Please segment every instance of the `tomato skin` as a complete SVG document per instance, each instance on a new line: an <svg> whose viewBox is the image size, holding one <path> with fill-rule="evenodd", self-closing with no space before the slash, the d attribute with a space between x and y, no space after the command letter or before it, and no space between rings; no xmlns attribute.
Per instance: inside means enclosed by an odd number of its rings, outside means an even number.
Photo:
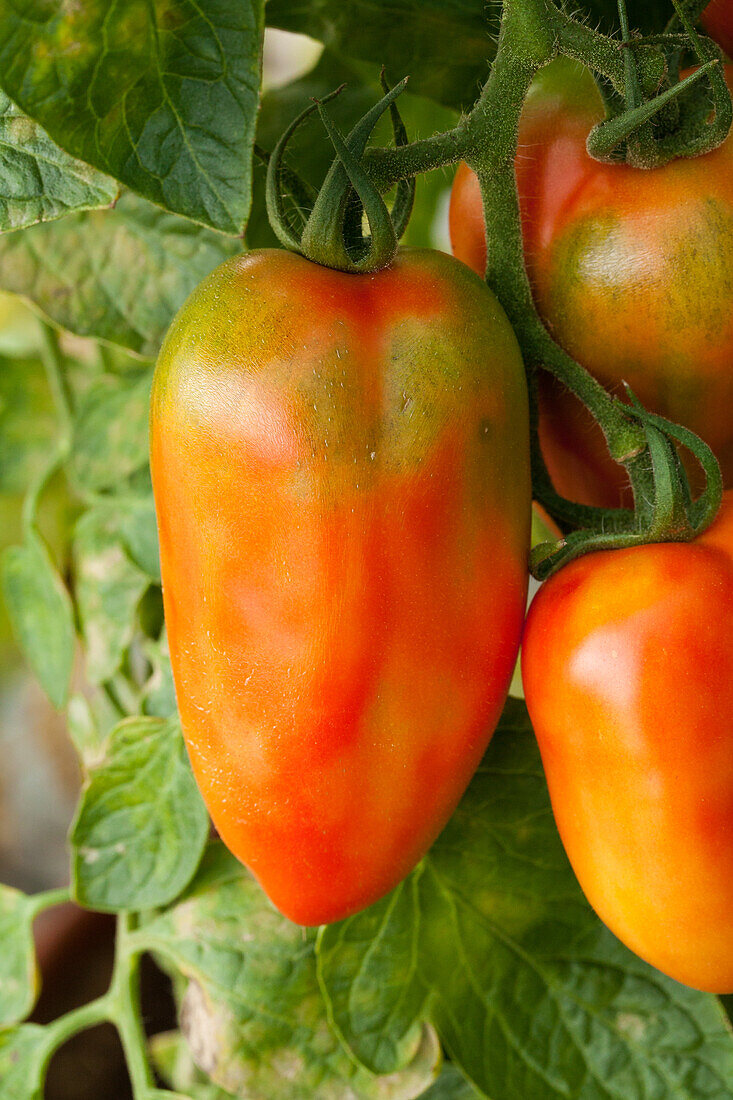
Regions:
<svg viewBox="0 0 733 1100"><path fill-rule="evenodd" d="M564 567L541 587L531 606L524 633L522 668L526 701L540 748L558 829L582 889L599 916L622 941L645 960L684 984L717 993L733 991L733 740L729 724L733 710L733 493L727 492L719 518L710 530L690 544L662 544L590 554Z"/></svg>
<svg viewBox="0 0 733 1100"><path fill-rule="evenodd" d="M627 382L646 407L690 428L708 441L721 463L726 484L733 487L733 372L729 369L733 356L733 137L707 156L675 161L651 172L593 161L584 144L591 126L604 115L588 77L567 77L567 89L541 87L528 99L522 120L516 166L528 271L538 309L559 343L607 387L622 395L622 381ZM540 437L549 470L560 492L584 503L618 505L626 484L625 472L608 459L600 431L573 397L547 382L541 395ZM478 216L478 189L464 165L457 175L450 210L455 255L482 270L485 244ZM733 82L733 66L727 66L728 83ZM581 86L587 90L583 101L578 101Z"/></svg>
<svg viewBox="0 0 733 1100"><path fill-rule="evenodd" d="M723 49L729 57L733 57L733 0L712 0L701 15L701 23L705 30Z"/></svg>
<svg viewBox="0 0 733 1100"><path fill-rule="evenodd" d="M405 250L388 270L358 276L332 271L286 251L262 250L225 263L200 285L174 322L158 361L152 399L152 470L159 526L165 612L180 715L195 775L224 843L251 869L278 908L297 923L312 925L340 919L375 901L408 874L446 822L481 758L499 716L517 654L526 597L530 504L526 383L516 339L497 300L474 274L445 254Z"/></svg>

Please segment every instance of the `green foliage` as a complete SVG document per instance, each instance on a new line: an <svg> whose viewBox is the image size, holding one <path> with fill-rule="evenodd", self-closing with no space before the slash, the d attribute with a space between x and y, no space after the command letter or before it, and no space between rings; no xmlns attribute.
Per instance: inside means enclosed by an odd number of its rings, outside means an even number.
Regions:
<svg viewBox="0 0 733 1100"><path fill-rule="evenodd" d="M23 493L46 467L49 450L53 445L56 429L56 419L42 366L36 359L2 357L0 361L0 493Z"/></svg>
<svg viewBox="0 0 733 1100"><path fill-rule="evenodd" d="M458 1071L454 1066L447 1064L443 1070L442 1074L431 1088L423 1095L422 1100L478 1100L479 1094Z"/></svg>
<svg viewBox="0 0 733 1100"><path fill-rule="evenodd" d="M146 714L163 717L167 717L176 712L176 704L170 659L165 634L157 641L148 641L145 652L151 666L151 673L144 687L143 696L143 709Z"/></svg>
<svg viewBox="0 0 733 1100"><path fill-rule="evenodd" d="M269 25L306 34L325 43L338 55L368 61L375 65L385 64L391 82L409 75L412 90L451 107L466 108L473 103L488 74L488 66L495 53L501 6L492 0L400 0L305 0L295 4L290 0L268 0L267 21ZM628 5L632 22L645 31L662 30L671 13L671 5L665 0L630 0ZM617 0L586 0L571 6L572 10L609 30L618 26Z"/></svg>
<svg viewBox="0 0 733 1100"><path fill-rule="evenodd" d="M87 390L78 406L74 431L75 437L70 472L80 489L89 491L111 488L146 464L148 453L148 427L151 375L147 370L140 376L102 376Z"/></svg>
<svg viewBox="0 0 733 1100"><path fill-rule="evenodd" d="M0 3L0 64L3 88L11 98L41 124L62 148L164 208L231 234L242 232L249 209L249 167L258 97L263 0L215 1L202 9L191 0L117 0L60 6L32 0L20 10L12 0Z"/></svg>
<svg viewBox="0 0 733 1100"><path fill-rule="evenodd" d="M33 1024L26 1024L0 1033L0 1080L2 1084L2 1100L43 1100L43 1080L48 1059L50 1055L46 1032L43 1027Z"/></svg>
<svg viewBox="0 0 733 1100"><path fill-rule="evenodd" d="M69 156L51 141L38 124L24 114L4 94L0 92L0 174L3 184L0 200L0 231L14 230L60 217L69 212L110 205L116 198L119 190L115 181L99 173L88 165Z"/></svg>
<svg viewBox="0 0 733 1100"><path fill-rule="evenodd" d="M141 355L155 355L174 314L197 283L217 264L239 251L242 245L178 217L164 212L128 193L124 195L113 210L73 214L59 221L0 237L0 287L27 297L53 321L75 333L121 345Z"/></svg>
<svg viewBox="0 0 733 1100"><path fill-rule="evenodd" d="M168 904L184 889L198 866L208 834L209 819L193 778L177 719L143 718L128 718L115 726L89 769L70 837L75 897L82 905L104 911L145 909Z"/></svg>
<svg viewBox="0 0 733 1100"><path fill-rule="evenodd" d="M103 501L84 513L76 527L73 546L76 602L81 631L87 654L87 674L92 683L101 683L113 676L119 668L135 634L137 607L151 580L133 561L122 539L120 520L123 514L113 497L109 502Z"/></svg>
<svg viewBox="0 0 733 1100"><path fill-rule="evenodd" d="M170 1086L184 1091L193 1100L228 1100L233 1094L211 1083L209 1078L197 1068L185 1039L179 1032L169 1032L156 1035L151 1042L151 1056L157 1071ZM421 1100L478 1100L479 1095L452 1066L446 1065L435 1083L425 1092L420 1093Z"/></svg>
<svg viewBox="0 0 733 1100"><path fill-rule="evenodd" d="M32 925L35 914L35 907L32 900L22 893L7 886L0 885L0 941L3 946L0 955L0 1029L19 1023L30 1013L35 1002L37 991L37 977Z"/></svg>
<svg viewBox="0 0 733 1100"><path fill-rule="evenodd" d="M327 1096L337 1100L409 1100L425 1091L436 1073L441 1054L431 1028L422 1029L409 1061L389 1076L375 1076L349 1058L330 1029L317 982L314 935L290 923L273 908L251 877L217 844L210 849L199 874L184 898L174 907L144 925L137 934L138 942L162 954L189 980L181 1007L181 1023L196 1062L218 1086L236 1095L246 1095L254 1100L311 1100L315 1096Z"/></svg>
<svg viewBox="0 0 733 1100"><path fill-rule="evenodd" d="M151 951L174 980L181 1030L152 1039L150 1058L174 1093L137 1080L135 1100L314 1100L524 1100L581 1097L585 1100L733 1100L733 1041L718 1000L671 983L633 957L601 926L578 890L555 831L540 763L522 703L512 703L459 810L422 864L393 894L362 914L317 933L296 928L274 910L250 875L215 841L206 847L210 826L181 739L162 611L160 564L148 459L147 419L152 360L178 307L213 266L238 253L253 194L246 241L251 248L275 243L264 214L264 166L251 156L254 138L266 153L304 104L348 83L328 111L343 133L378 99L380 63L391 79L412 78L399 106L411 140L451 128L474 101L495 51L499 7L476 0L268 0L268 23L313 34L328 46L311 73L259 99L262 0L117 0L70 4L0 2L0 287L24 296L57 326L88 341L48 336L59 362L49 368L40 322L0 297L0 489L4 515L21 516L20 494L28 492L22 544L5 550L0 567L4 602L27 661L55 706L62 707L86 776L71 834L71 868L75 898L93 909L123 912L112 990L85 1014L43 1028L24 1023L38 991L31 922L44 903L0 886L0 1098L41 1100L47 1060L69 1034L104 1018L141 1040L140 1009L131 993L138 954ZM450 175L449 167L420 178L406 244L430 245ZM292 141L288 164L313 185L321 184L333 149L316 119ZM74 529L50 531L40 494L56 457L74 510ZM641 30L660 30L670 13L667 0L637 0L628 10ZM589 0L581 6L591 25L616 26L617 0ZM78 630L84 662L67 703ZM390 143L386 119L374 142Z"/></svg>
<svg viewBox="0 0 733 1100"><path fill-rule="evenodd" d="M151 1041L150 1047L152 1060L158 1073L171 1088L182 1090L193 1100L230 1100L232 1094L211 1083L207 1076L197 1068L185 1041L179 1031L156 1034Z"/></svg>
<svg viewBox="0 0 733 1100"><path fill-rule="evenodd" d="M733 1047L722 1009L713 997L682 987L645 964L620 945L588 908L567 862L552 817L539 756L523 703L510 699L503 721L460 807L422 865L389 897L357 916L324 929L319 945L319 971L335 1024L359 1060L376 1072L394 1072L409 1056L421 1021L432 1021L455 1064L491 1100L546 1100L574 1095L593 1098L733 1097Z"/></svg>
<svg viewBox="0 0 733 1100"><path fill-rule="evenodd" d="M6 548L0 560L0 575L5 603L17 640L49 699L58 709L64 705L67 697L74 655L74 627L72 603L44 541L35 530L29 529L23 545Z"/></svg>

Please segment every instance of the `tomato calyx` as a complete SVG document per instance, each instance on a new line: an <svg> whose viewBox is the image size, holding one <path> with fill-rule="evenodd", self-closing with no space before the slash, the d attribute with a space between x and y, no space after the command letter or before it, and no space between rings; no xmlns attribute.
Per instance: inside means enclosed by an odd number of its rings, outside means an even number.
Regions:
<svg viewBox="0 0 733 1100"><path fill-rule="evenodd" d="M600 88L609 116L593 128L587 140L588 154L602 162L624 161L631 166L644 169L659 167L678 157L695 157L712 151L725 140L733 122L733 109L723 70L723 53L713 41L698 34L693 23L699 12L690 13L690 5L673 0L677 16L664 35L641 37L630 34L624 0L619 3L625 78L625 96L619 96L602 81ZM685 76L680 75L680 59L689 50L694 54L699 67ZM684 34L671 33L680 24Z"/></svg>
<svg viewBox="0 0 733 1100"><path fill-rule="evenodd" d="M391 212L361 162L370 135L380 117L389 109L396 145L406 145L409 139L395 102L408 83L406 77L390 90L382 70L381 81L385 94L357 123L345 138L326 111L326 104L343 90L343 85L319 101L314 101L287 128L269 158L266 191L267 211L273 230L284 246L321 265L350 273L373 272L389 265L395 256L398 242L406 227L412 209L415 187L414 176L399 181ZM293 187L292 176L284 162L285 150L295 131L316 110L337 154L318 193L314 195L309 214L304 211L303 190ZM295 227L286 212L285 195L292 195L299 225ZM362 230L362 215L366 216L371 235L365 237Z"/></svg>
<svg viewBox="0 0 733 1100"><path fill-rule="evenodd" d="M592 551L603 549L618 549L650 543L692 541L710 525L719 510L723 493L723 480L720 467L710 447L691 431L645 409L627 386L628 405L623 405L624 412L644 429L647 447L622 462L629 474L634 498L634 509L596 510L597 518L593 527L576 530L555 541L541 543L533 548L530 565L533 575L539 580L544 580L572 560ZM701 494L693 500L687 475L675 444L686 447L702 467L706 485Z"/></svg>

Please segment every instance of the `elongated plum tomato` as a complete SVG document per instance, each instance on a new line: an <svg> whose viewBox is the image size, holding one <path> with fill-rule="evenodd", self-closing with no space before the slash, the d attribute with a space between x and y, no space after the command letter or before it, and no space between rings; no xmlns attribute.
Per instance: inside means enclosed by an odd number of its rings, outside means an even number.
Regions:
<svg viewBox="0 0 733 1100"><path fill-rule="evenodd" d="M253 872L277 907L294 921L308 925L337 920L375 901L408 874L446 822L478 764L499 716L516 657L524 614L530 517L527 395L518 345L501 306L479 278L452 258L434 251L404 251L388 269L369 275L344 275L283 251L264 250L222 264L196 289L175 320L159 356L152 399L152 469L159 528L166 621L181 721L198 784L222 839Z"/></svg>
<svg viewBox="0 0 733 1100"><path fill-rule="evenodd" d="M560 344L607 387L621 394L624 380L648 408L692 429L710 444L721 463L727 486L733 483L733 134L713 153L648 171L592 160L585 148L590 128L605 115L590 74L564 61L548 68L527 99L522 118L516 166L527 266L538 309ZM540 397L540 438L547 465L560 492L586 503L616 506L627 476L608 456L602 434L581 404L545 378ZM454 255L482 273L486 254L478 181L464 164L457 174L451 199L450 220ZM733 66L727 66L727 79L733 87Z"/></svg>
<svg viewBox="0 0 733 1100"><path fill-rule="evenodd" d="M587 898L607 926L639 956L682 983L718 993L733 991L733 638L733 493L727 492L719 518L709 530L690 544L661 544L590 554L568 565L542 586L533 602L524 633L522 667L526 700L540 747L557 824L568 855Z"/></svg>
<svg viewBox="0 0 733 1100"><path fill-rule="evenodd" d="M701 22L705 30L714 40L718 42L729 57L733 57L733 0L711 0L701 16Z"/></svg>

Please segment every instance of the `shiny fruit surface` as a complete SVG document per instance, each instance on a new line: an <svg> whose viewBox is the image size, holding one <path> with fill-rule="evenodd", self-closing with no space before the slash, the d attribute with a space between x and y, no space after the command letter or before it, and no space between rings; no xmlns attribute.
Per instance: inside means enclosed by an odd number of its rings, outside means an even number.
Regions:
<svg viewBox="0 0 733 1100"><path fill-rule="evenodd" d="M582 889L599 916L624 943L645 960L684 984L719 993L733 991L733 735L733 493L727 492L715 525L691 543L668 543L588 554L563 568L541 587L531 606L523 638L522 669L526 701L539 744L559 832Z"/></svg>
<svg viewBox="0 0 733 1100"><path fill-rule="evenodd" d="M151 457L160 539L165 612L180 716L196 778L224 843L251 869L282 913L305 925L334 921L365 907L397 884L419 860L453 811L497 723L516 657L525 609L530 517L527 394L518 344L501 308L485 283L444 253L404 250L391 267L367 276L338 273L285 251L261 250L223 264L200 285L175 319L158 361L152 399Z"/></svg>

